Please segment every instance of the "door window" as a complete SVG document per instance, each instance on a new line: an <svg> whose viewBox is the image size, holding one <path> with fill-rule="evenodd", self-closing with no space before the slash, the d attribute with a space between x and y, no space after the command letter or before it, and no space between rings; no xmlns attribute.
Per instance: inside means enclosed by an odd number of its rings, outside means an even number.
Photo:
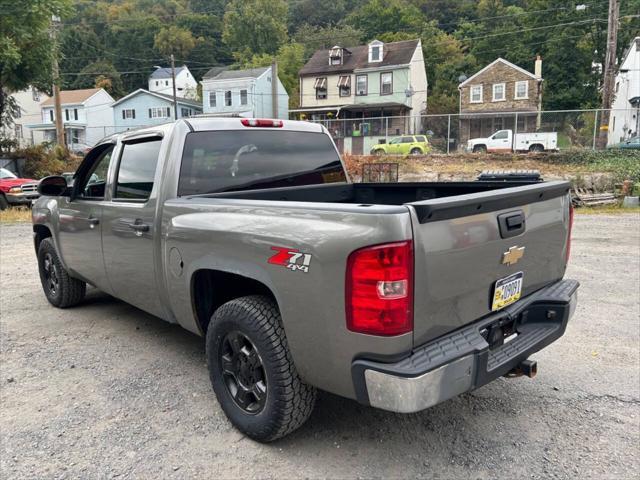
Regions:
<svg viewBox="0 0 640 480"><path fill-rule="evenodd" d="M395 137L397 138L393 138L389 143L389 144L394 145L400 143L401 139L400 137Z"/></svg>
<svg viewBox="0 0 640 480"><path fill-rule="evenodd" d="M413 143L414 141L413 137L407 136L403 137L402 138L402 143Z"/></svg>
<svg viewBox="0 0 640 480"><path fill-rule="evenodd" d="M505 130L497 132L493 135L492 139L507 139L508 137L508 132Z"/></svg>
<svg viewBox="0 0 640 480"><path fill-rule="evenodd" d="M77 197L80 198L95 200L104 200L107 179L107 175L109 166L111 159L114 146L110 145L100 154L86 174L76 180L78 181Z"/></svg>
<svg viewBox="0 0 640 480"><path fill-rule="evenodd" d="M148 199L152 191L161 143L161 139L156 139L139 142L124 144L117 173L116 189L113 199L126 200L143 201Z"/></svg>

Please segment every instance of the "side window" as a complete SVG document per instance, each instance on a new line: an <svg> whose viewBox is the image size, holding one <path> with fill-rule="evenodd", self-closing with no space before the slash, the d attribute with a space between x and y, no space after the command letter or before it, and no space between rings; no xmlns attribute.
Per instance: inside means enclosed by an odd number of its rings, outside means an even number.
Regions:
<svg viewBox="0 0 640 480"><path fill-rule="evenodd" d="M395 137L397 138L393 138L389 143L390 144L396 144L400 143L401 138L399 137Z"/></svg>
<svg viewBox="0 0 640 480"><path fill-rule="evenodd" d="M505 130L497 132L493 135L492 139L507 139L508 137L508 132Z"/></svg>
<svg viewBox="0 0 640 480"><path fill-rule="evenodd" d="M114 199L118 200L144 200L148 199L152 191L161 143L160 139L124 144L118 168Z"/></svg>
<svg viewBox="0 0 640 480"><path fill-rule="evenodd" d="M415 137L417 142L426 142L427 140L425 136L417 136Z"/></svg>
<svg viewBox="0 0 640 480"><path fill-rule="evenodd" d="M402 137L402 142L400 143L412 143L414 142L414 138L409 136L404 136L406 137Z"/></svg>
<svg viewBox="0 0 640 480"><path fill-rule="evenodd" d="M84 177L76 180L80 182L77 192L77 197L86 199L99 200L104 199L107 180L107 174L114 147L111 146L101 153L91 168Z"/></svg>

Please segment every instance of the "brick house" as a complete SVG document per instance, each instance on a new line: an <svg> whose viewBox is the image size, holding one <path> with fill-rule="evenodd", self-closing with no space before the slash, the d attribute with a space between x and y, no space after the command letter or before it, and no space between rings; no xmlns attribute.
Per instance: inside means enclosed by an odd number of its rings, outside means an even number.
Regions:
<svg viewBox="0 0 640 480"><path fill-rule="evenodd" d="M459 84L459 137L459 145L464 145L469 138L487 137L500 129L513 129L517 117L517 132L534 132L539 128L542 99L542 90L543 80L541 76L542 61L538 56L532 73L506 60L499 58Z"/></svg>

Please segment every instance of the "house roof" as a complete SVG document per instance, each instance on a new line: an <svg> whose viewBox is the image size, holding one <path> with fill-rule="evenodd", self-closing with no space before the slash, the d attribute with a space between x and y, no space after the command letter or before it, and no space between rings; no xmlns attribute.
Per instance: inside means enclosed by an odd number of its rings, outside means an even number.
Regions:
<svg viewBox="0 0 640 480"><path fill-rule="evenodd" d="M60 92L60 99L62 105L81 104L97 93L103 89L99 88L93 88L91 89L68 90ZM41 106L54 106L54 97L51 97L41 103Z"/></svg>
<svg viewBox="0 0 640 480"><path fill-rule="evenodd" d="M173 96L157 92L153 92L140 88L122 98L115 102L112 106L114 107L119 104L133 97L143 93L160 98L173 102ZM201 102L185 98L177 97L176 99L178 104L186 105L188 106L202 108Z"/></svg>
<svg viewBox="0 0 640 480"><path fill-rule="evenodd" d="M165 67L161 68L158 68L150 75L149 79L163 79L172 78L172 69L169 67ZM175 68L175 72L176 76L184 70L189 70L185 65Z"/></svg>
<svg viewBox="0 0 640 480"><path fill-rule="evenodd" d="M498 63L502 63L509 67L513 68L521 73L530 77L534 79L538 78L532 73L504 59L500 57L495 60L458 85L459 88L467 84L475 78L489 69Z"/></svg>
<svg viewBox="0 0 640 480"><path fill-rule="evenodd" d="M221 67L213 67L204 75L203 79L227 80L231 79L248 78L258 78L272 67L264 67L241 70L235 70L221 69Z"/></svg>
<svg viewBox="0 0 640 480"><path fill-rule="evenodd" d="M364 45L346 48L343 58L343 63L340 65L329 65L329 54L332 49L327 49L317 50L299 72L299 75L325 74L330 73L346 72L364 68L370 68L385 67L397 65L405 65L410 63L414 53L419 44L419 39L395 42L384 43L383 52L383 60L380 62L373 62L369 63L368 59L369 51L369 45Z"/></svg>
<svg viewBox="0 0 640 480"><path fill-rule="evenodd" d="M634 45L635 47L635 51L640 52L640 36L636 36L636 37L632 39L630 43L627 47L622 56L622 59L618 66L620 66L624 64L631 53L634 52Z"/></svg>

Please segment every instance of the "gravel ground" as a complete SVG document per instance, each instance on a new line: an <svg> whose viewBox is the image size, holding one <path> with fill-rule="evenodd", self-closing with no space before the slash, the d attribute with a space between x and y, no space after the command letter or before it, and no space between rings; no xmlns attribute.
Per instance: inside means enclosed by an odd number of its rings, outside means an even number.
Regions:
<svg viewBox="0 0 640 480"><path fill-rule="evenodd" d="M256 444L233 429L218 406L209 384L201 339L92 289L82 306L62 311L49 306L40 290L29 225L0 226L1 321L0 360L0 393L1 477L6 478L239 478L264 477L417 478L636 478L640 468L640 223L638 215L577 215L569 276L582 282L578 309L563 338L535 356L540 370L536 378L500 379L476 391L417 414L401 415L375 410L329 394L321 394L310 422L289 437L270 445Z"/></svg>

